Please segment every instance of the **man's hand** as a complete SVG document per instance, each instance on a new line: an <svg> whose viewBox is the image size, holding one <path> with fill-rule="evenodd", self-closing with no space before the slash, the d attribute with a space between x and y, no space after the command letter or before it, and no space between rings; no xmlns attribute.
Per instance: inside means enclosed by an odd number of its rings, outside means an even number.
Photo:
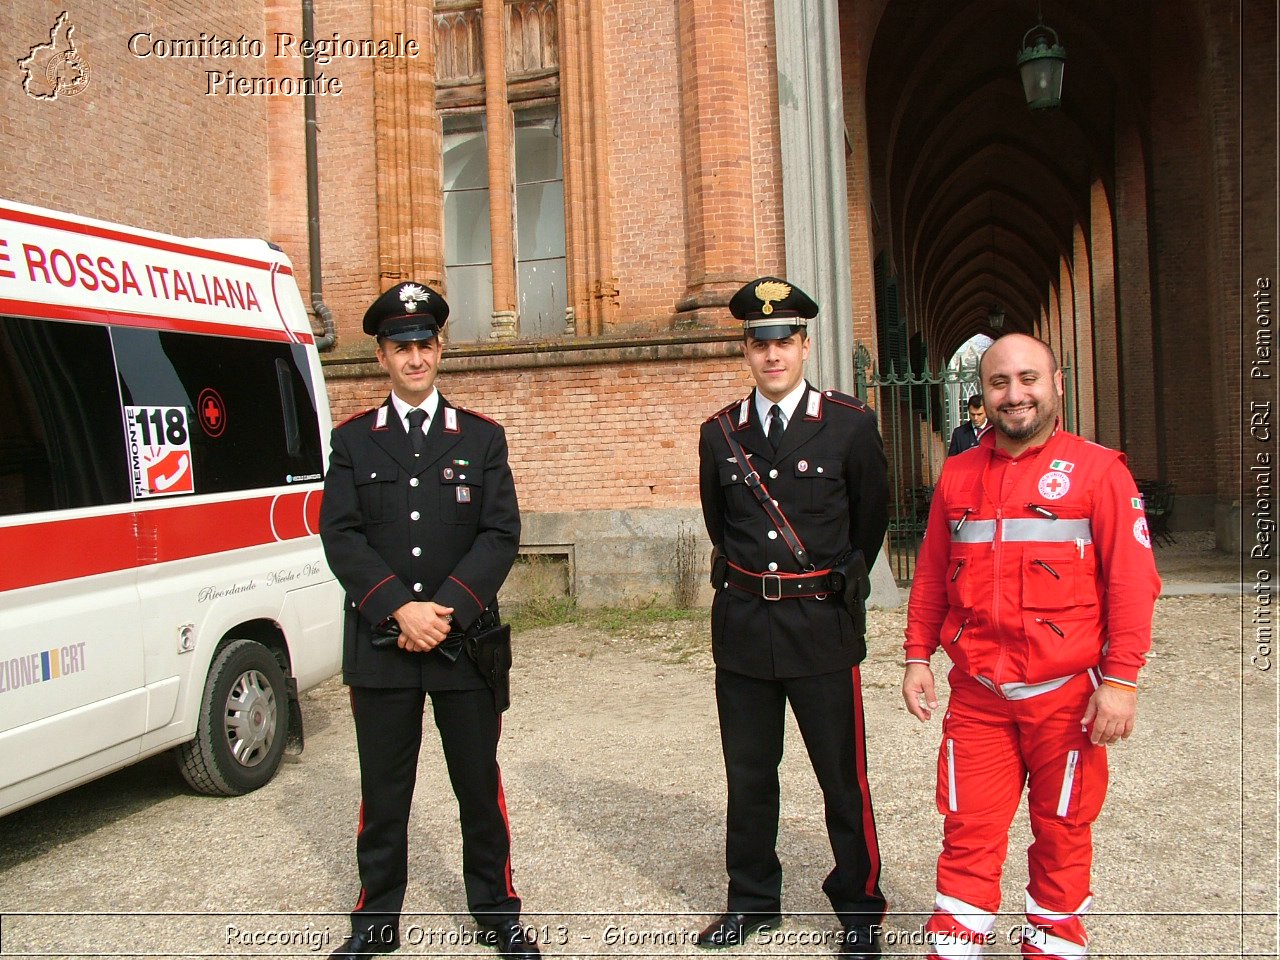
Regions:
<svg viewBox="0 0 1280 960"><path fill-rule="evenodd" d="M1081 723L1088 730L1091 743L1098 745L1113 744L1122 739L1127 739L1135 727L1137 690L1127 691L1104 683L1097 688L1089 700Z"/></svg>
<svg viewBox="0 0 1280 960"><path fill-rule="evenodd" d="M407 603L396 610L394 616L400 627L401 632L397 642L399 647L409 652L428 652L443 641L450 631L453 608L447 608L430 601Z"/></svg>
<svg viewBox="0 0 1280 960"><path fill-rule="evenodd" d="M909 712L923 722L931 719L932 711L938 708L932 669L927 663L906 663L902 688L902 694Z"/></svg>

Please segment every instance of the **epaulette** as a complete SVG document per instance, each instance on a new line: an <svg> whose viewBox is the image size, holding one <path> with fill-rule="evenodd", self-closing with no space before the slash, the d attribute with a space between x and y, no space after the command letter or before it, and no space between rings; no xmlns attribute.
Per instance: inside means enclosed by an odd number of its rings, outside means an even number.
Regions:
<svg viewBox="0 0 1280 960"><path fill-rule="evenodd" d="M460 412L475 417L492 425L501 428L502 426L499 422L490 417L473 410L458 406L453 407Z"/></svg>
<svg viewBox="0 0 1280 960"><path fill-rule="evenodd" d="M365 410L353 414L335 426L339 428L344 426L362 417L366 416L375 412L380 407L372 407Z"/></svg>
<svg viewBox="0 0 1280 960"><path fill-rule="evenodd" d="M722 415L728 413L738 406L742 403L742 398L731 402L708 417L703 423L709 423L715 420Z"/></svg>
<svg viewBox="0 0 1280 960"><path fill-rule="evenodd" d="M869 408L865 402L854 396L845 394L834 390L826 390L821 392L825 398L835 403L863 412L867 412Z"/></svg>

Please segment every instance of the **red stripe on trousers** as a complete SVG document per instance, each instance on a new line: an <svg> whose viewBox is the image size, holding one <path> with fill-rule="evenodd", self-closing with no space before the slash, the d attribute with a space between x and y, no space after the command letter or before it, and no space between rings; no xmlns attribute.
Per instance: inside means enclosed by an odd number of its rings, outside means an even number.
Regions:
<svg viewBox="0 0 1280 960"><path fill-rule="evenodd" d="M508 855L504 870L507 896L514 898L518 897L513 885L511 851L511 831L500 767L498 771L498 787L497 802L506 828L508 841ZM502 725L502 718L499 714L498 723L498 735L500 740Z"/></svg>
<svg viewBox="0 0 1280 960"><path fill-rule="evenodd" d="M362 799L358 808L358 815L356 835L357 841L364 828L364 805ZM359 892L356 904L353 908L353 912L358 912L363 908L366 898L366 890L362 885ZM352 689L348 687L349 702L354 719L354 698Z"/></svg>
<svg viewBox="0 0 1280 960"><path fill-rule="evenodd" d="M856 764L862 800L863 829L870 865L865 890L869 897L875 897L881 866L867 774L864 719L859 666L853 666L852 671ZM882 913L881 922L885 919Z"/></svg>

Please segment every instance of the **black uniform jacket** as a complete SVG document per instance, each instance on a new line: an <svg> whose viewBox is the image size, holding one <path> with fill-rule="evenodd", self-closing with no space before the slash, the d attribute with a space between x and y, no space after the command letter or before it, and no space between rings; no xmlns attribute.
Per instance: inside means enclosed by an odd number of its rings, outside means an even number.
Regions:
<svg viewBox="0 0 1280 960"><path fill-rule="evenodd" d="M947 456L955 455L978 445L980 439L976 427L972 421L966 421L955 428L951 437Z"/></svg>
<svg viewBox="0 0 1280 960"><path fill-rule="evenodd" d="M424 454L416 459L402 421L389 401L334 428L320 517L320 531L328 562L346 592L343 671L346 684L373 687L414 687L428 690L473 689L484 682L464 653L451 663L439 652L407 653L397 647L378 649L370 644L372 629L408 601L429 600L454 609L454 627L465 630L496 596L517 555L520 532L519 512L503 427L485 417L450 405L442 395L436 416L429 423Z"/></svg>
<svg viewBox="0 0 1280 960"><path fill-rule="evenodd" d="M817 570L825 569L852 549L862 551L869 568L878 555L888 524L888 489L885 457L874 414L858 399L832 391L818 392L809 384L775 454L755 411L755 393L727 408L734 435L807 550ZM718 583L712 618L713 654L719 668L763 679L816 675L849 668L865 659L865 643L839 599L798 598L775 601ZM801 573L801 567L750 490L714 415L702 425L700 441L700 493L705 523L712 543L720 545L729 561L753 573Z"/></svg>

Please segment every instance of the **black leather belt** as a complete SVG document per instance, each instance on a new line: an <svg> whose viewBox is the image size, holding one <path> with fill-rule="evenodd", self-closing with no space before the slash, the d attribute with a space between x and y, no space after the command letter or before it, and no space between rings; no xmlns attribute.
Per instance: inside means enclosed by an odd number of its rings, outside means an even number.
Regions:
<svg viewBox="0 0 1280 960"><path fill-rule="evenodd" d="M728 585L771 601L798 598L823 598L839 591L833 586L830 569L799 574L785 573L753 573L730 563L726 567L725 579Z"/></svg>

